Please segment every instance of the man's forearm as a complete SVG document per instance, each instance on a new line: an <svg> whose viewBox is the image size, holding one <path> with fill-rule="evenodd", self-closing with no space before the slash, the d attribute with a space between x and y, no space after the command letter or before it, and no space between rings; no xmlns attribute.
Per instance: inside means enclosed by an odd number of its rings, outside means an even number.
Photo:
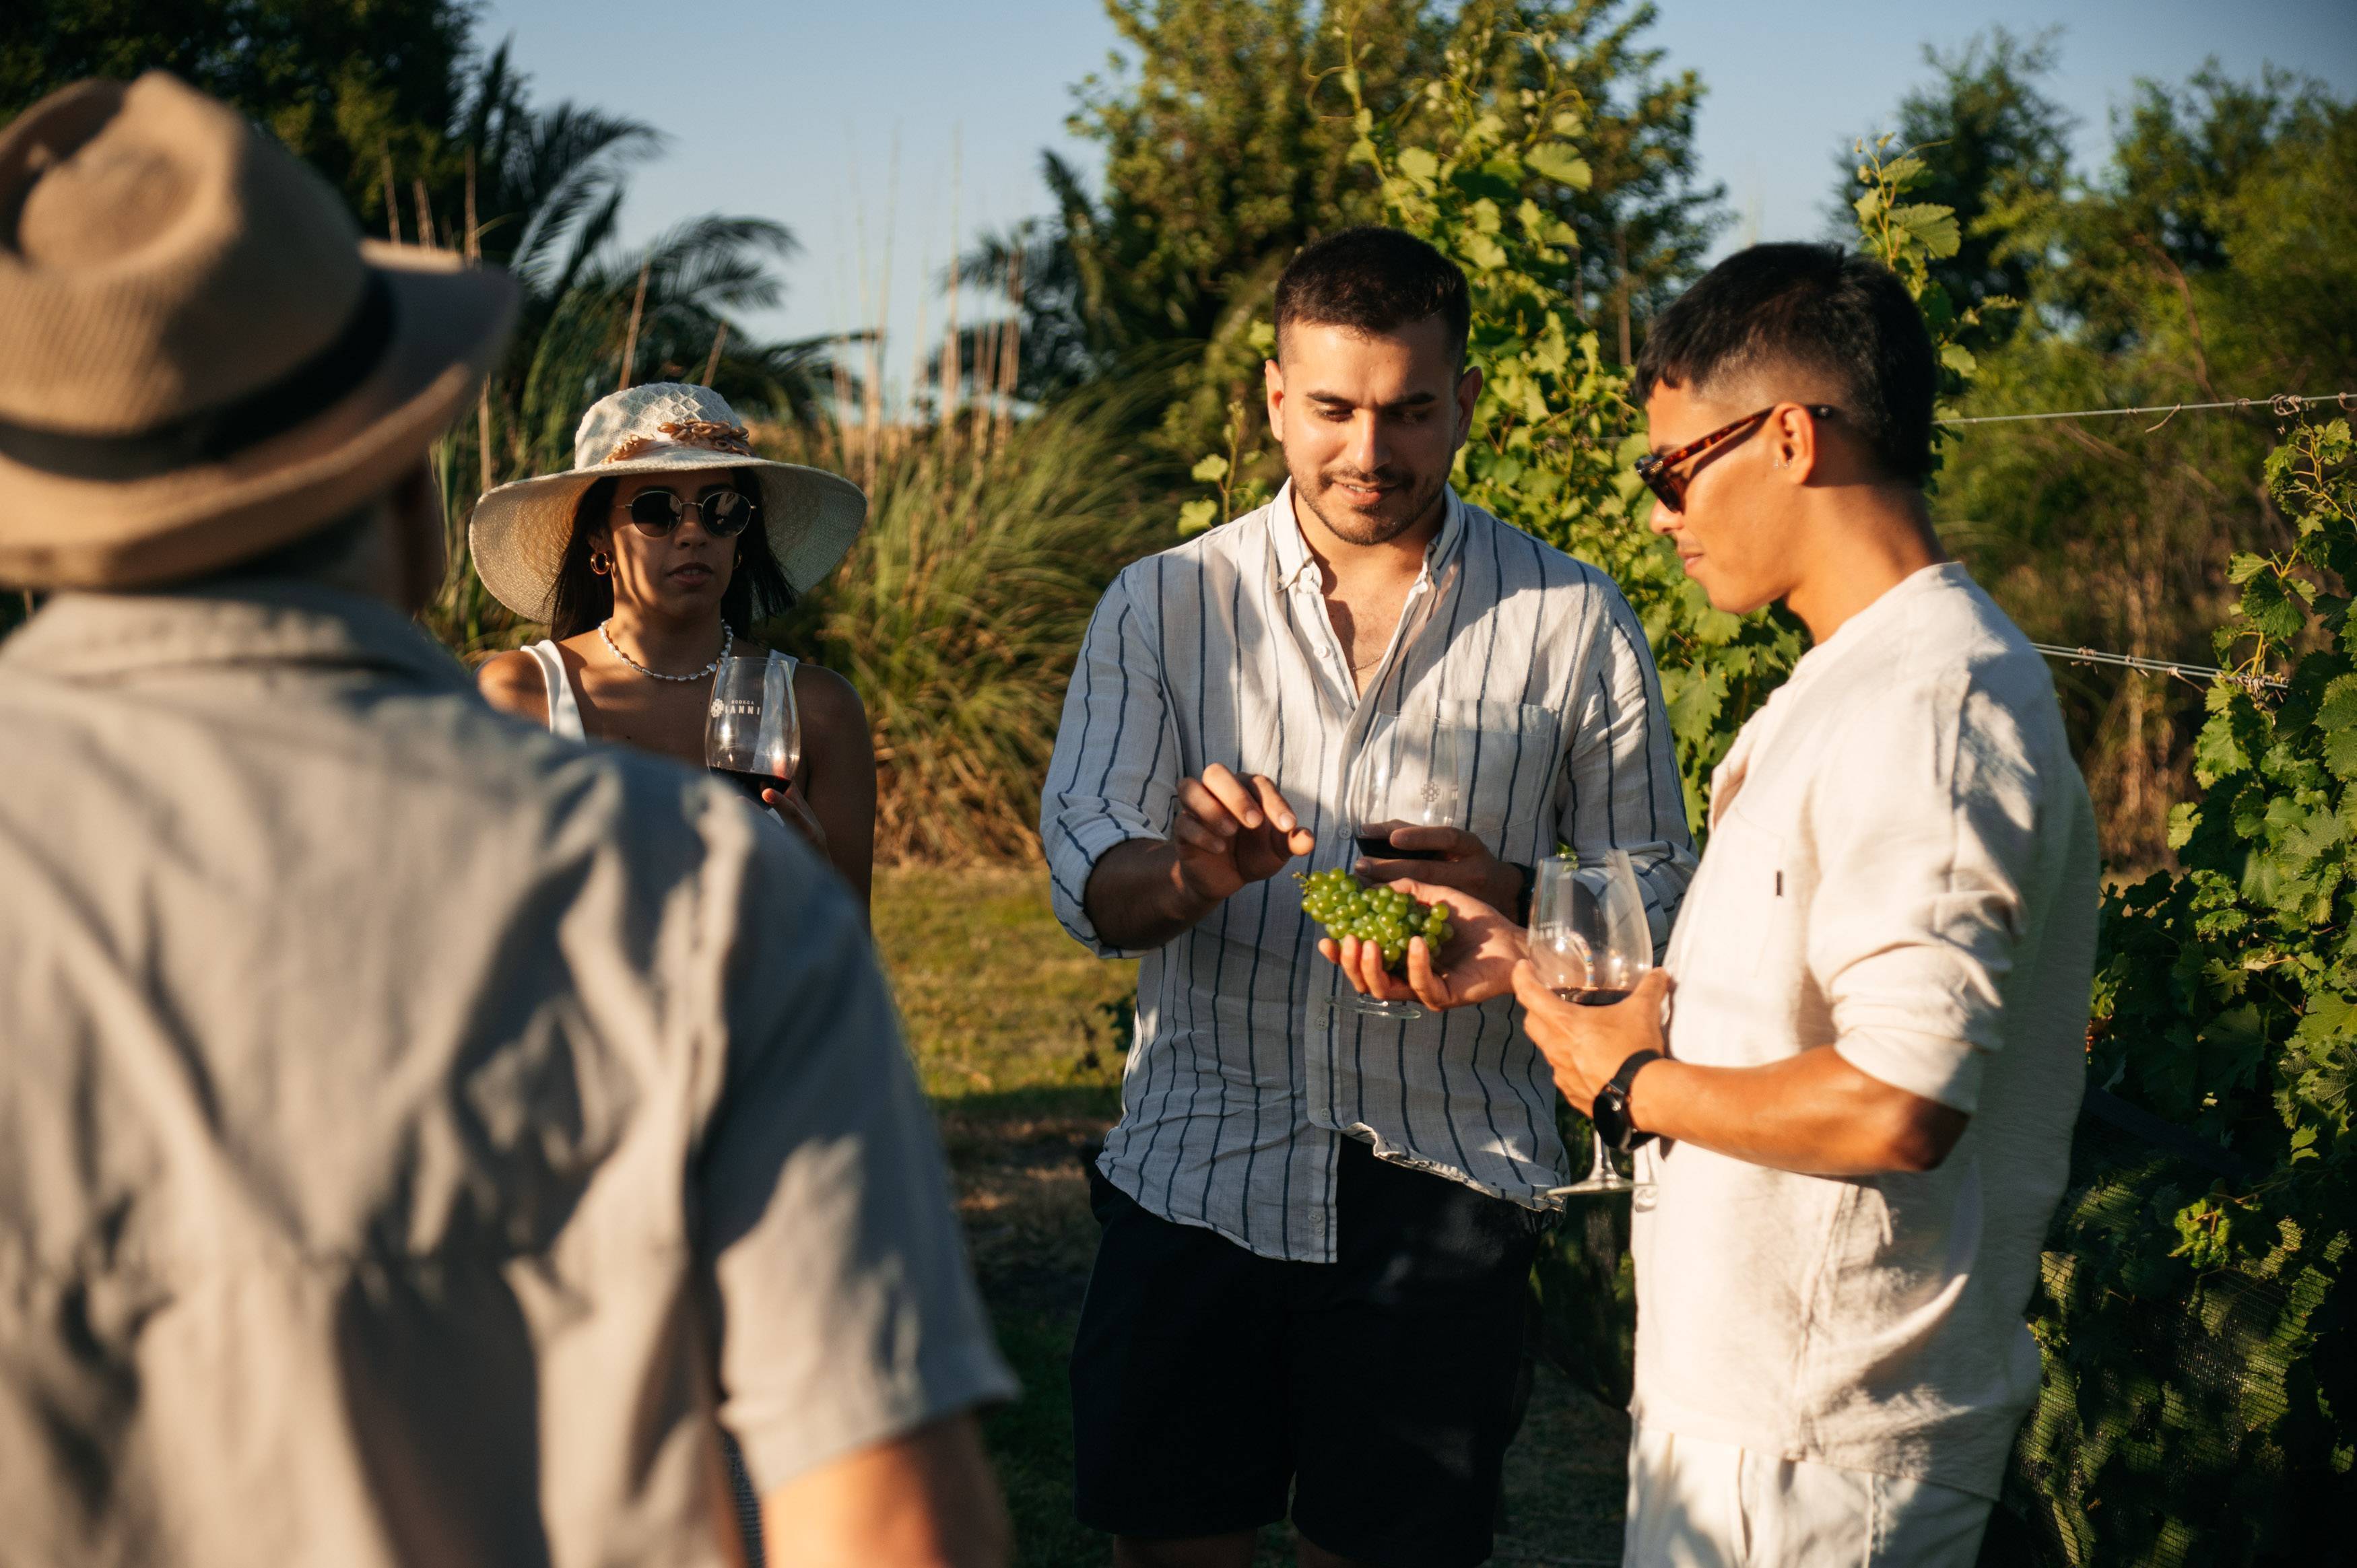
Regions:
<svg viewBox="0 0 2357 1568"><path fill-rule="evenodd" d="M1180 878L1178 846L1161 839L1132 839L1115 846L1098 858L1083 891L1083 909L1103 942L1129 951L1162 947L1196 923L1219 904L1190 892Z"/></svg>
<svg viewBox="0 0 2357 1568"><path fill-rule="evenodd" d="M1887 1084L1857 1069L1827 1045L1780 1062L1742 1069L1703 1067L1666 1058L1639 1071L1631 1096L1631 1117L1637 1128L1754 1164L1811 1175L1850 1176L1932 1169L1944 1159L1969 1120L1965 1113Z"/></svg>
<svg viewBox="0 0 2357 1568"><path fill-rule="evenodd" d="M956 1414L845 1456L771 1490L762 1501L765 1559L780 1568L999 1568L1009 1557L1007 1520L1000 1493L972 1414Z"/></svg>

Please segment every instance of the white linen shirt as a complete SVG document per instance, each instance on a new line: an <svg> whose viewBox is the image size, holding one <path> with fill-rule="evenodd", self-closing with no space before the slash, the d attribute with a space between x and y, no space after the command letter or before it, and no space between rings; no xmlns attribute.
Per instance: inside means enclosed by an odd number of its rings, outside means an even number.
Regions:
<svg viewBox="0 0 2357 1568"><path fill-rule="evenodd" d="M2072 1129L2082 1095L2099 874L2093 820L2042 659L1958 564L1916 572L1814 648L1744 730L1713 779L1713 832L1666 959L1675 982L1671 1055L1701 1065L1749 1068L1829 1044L1869 1076L1972 1114L1954 1151L1933 1171L1845 1179L1779 1172L1688 1144L1643 1152L1658 1189L1633 1224L1639 1311L1633 1411L1641 1426L1802 1461L1928 1480L1994 1498L2016 1429L2039 1388L2040 1356L2023 1320L2045 1230L2065 1182Z"/></svg>
<svg viewBox="0 0 2357 1568"><path fill-rule="evenodd" d="M1178 782L1214 763L1274 779L1318 843L1292 872L1350 865L1357 854L1342 803L1346 779L1375 714L1396 713L1478 733L1463 778L1468 826L1501 858L1530 864L1566 841L1586 854L1619 846L1632 854L1660 941L1694 866L1668 723L1642 628L1605 575L1448 494L1445 517L1385 653L1360 694L1327 613L1318 564L1302 539L1287 486L1270 505L1124 570L1102 600L1078 660L1044 793L1041 827L1058 916L1078 940L1109 957L1082 903L1095 861L1118 843L1170 834ZM1238 893L1167 945L1142 955L1135 1040L1124 1069L1124 1111L1099 1163L1108 1179L1157 1216L1209 1228L1263 1256L1325 1262L1335 1256L1334 1173L1342 1133L1371 1141L1380 1157L1417 1166L1535 1209L1562 1179L1552 1077L1518 1024L1512 998L1403 1024L1354 1012L1338 970L1319 959L1293 875L1285 872Z"/></svg>

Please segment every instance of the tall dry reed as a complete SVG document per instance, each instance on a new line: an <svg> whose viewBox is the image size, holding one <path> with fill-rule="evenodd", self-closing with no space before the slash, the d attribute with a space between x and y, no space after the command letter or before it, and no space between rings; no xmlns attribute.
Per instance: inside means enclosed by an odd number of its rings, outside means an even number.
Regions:
<svg viewBox="0 0 2357 1568"><path fill-rule="evenodd" d="M1119 566L1170 540L1169 476L1151 467L1124 426L1135 427L1133 400L1119 395L1059 408L1011 424L982 414L931 428L769 435L770 454L856 474L873 463L870 522L850 557L795 613L767 628L781 646L845 674L866 701L879 763L878 860L957 862L1035 855L1038 796L1078 645L1098 597Z"/></svg>

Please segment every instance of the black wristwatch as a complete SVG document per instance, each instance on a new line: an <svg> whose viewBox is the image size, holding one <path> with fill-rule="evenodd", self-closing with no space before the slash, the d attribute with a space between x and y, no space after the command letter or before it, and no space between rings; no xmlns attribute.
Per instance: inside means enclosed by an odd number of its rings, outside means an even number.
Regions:
<svg viewBox="0 0 2357 1568"><path fill-rule="evenodd" d="M1520 886L1516 896L1514 915L1517 925L1527 928L1530 924L1536 874L1533 866L1521 863L1507 863L1520 874Z"/></svg>
<svg viewBox="0 0 2357 1568"><path fill-rule="evenodd" d="M1631 1153L1653 1138L1655 1133L1635 1130L1631 1114L1628 1096L1635 1075L1647 1064L1662 1058L1662 1052L1649 1048L1637 1051L1625 1060L1610 1080L1598 1091L1592 1105L1591 1119L1598 1135L1608 1146L1621 1154Z"/></svg>

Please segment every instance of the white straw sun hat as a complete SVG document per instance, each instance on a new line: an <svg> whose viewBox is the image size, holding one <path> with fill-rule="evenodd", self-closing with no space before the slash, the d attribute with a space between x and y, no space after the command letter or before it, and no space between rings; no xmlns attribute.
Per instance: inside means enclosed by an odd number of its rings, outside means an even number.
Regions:
<svg viewBox="0 0 2357 1568"><path fill-rule="evenodd" d="M865 521L867 499L856 486L834 473L753 456L748 434L725 399L707 387L666 382L638 385L609 395L589 407L576 432L573 470L512 482L487 492L477 504L469 527L470 550L483 584L502 604L527 619L546 623L554 612L554 589L573 536L577 502L586 489L601 478L648 473L743 468L756 475L761 497L759 519L771 552L796 595L806 592L828 575L854 542Z"/></svg>

